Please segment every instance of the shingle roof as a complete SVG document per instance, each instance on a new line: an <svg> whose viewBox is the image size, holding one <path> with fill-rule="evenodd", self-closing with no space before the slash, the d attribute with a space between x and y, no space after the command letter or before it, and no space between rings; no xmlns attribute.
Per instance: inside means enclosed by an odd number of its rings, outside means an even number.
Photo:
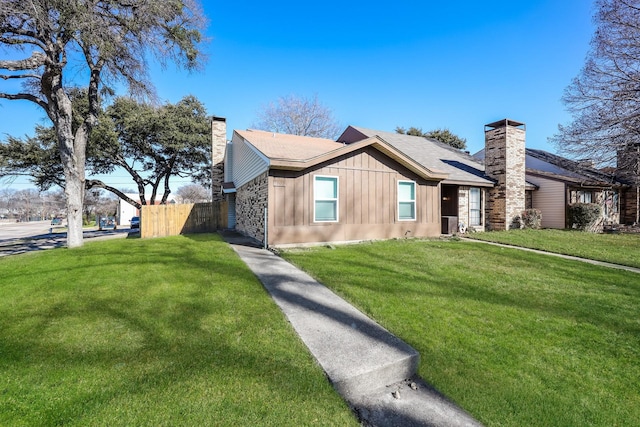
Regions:
<svg viewBox="0 0 640 427"><path fill-rule="evenodd" d="M354 126L350 126L338 140L340 141L353 142L357 139L359 133L363 138L367 137L378 136L401 152L431 170L439 170L449 174L448 178L442 182L462 185L493 186L495 182L485 175L484 166L471 156L448 145L432 139L421 137L375 130Z"/></svg>
<svg viewBox="0 0 640 427"><path fill-rule="evenodd" d="M551 170L547 170L541 169L540 172L552 173L557 177L565 177L568 181L575 182L581 182L585 184L600 185L604 185L619 184L613 175L596 169L581 162L579 162L556 155L543 150L527 148L526 153L527 155L557 167L559 169ZM536 169L530 168L527 164L527 169Z"/></svg>
<svg viewBox="0 0 640 427"><path fill-rule="evenodd" d="M237 133L267 157L271 159L292 160L306 160L341 148L345 145L329 139L274 133L258 130L252 130L240 131L236 130Z"/></svg>
<svg viewBox="0 0 640 427"><path fill-rule="evenodd" d="M252 130L245 131L235 131L238 135L269 159L269 167L277 169L300 170L310 167L314 165L368 146L373 147L426 179L441 180L447 176L443 171L427 167L407 156L392 145L376 136L362 139L355 143L349 144L320 138L299 136Z"/></svg>

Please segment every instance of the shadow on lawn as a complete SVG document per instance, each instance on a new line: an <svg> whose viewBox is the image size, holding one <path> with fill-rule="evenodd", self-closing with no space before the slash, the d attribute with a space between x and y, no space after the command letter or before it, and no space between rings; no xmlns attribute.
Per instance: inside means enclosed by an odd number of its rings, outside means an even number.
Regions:
<svg viewBox="0 0 640 427"><path fill-rule="evenodd" d="M452 300L465 300L525 310L604 326L618 333L622 331L637 336L640 332L640 327L635 320L637 305L632 302L640 297L640 287L636 286L637 274L612 270L605 267L587 266L576 261L553 258L543 255L465 242L393 241L393 245L407 245L400 250L387 251L380 245L389 245L389 242L317 251L312 256L321 260L322 270L319 277L327 277L338 292L347 293L350 286L366 289L375 294L393 296L408 303L415 304L426 297L445 298ZM623 324L611 317L611 313L628 311ZM593 292L594 286L602 295ZM370 307L360 307L370 312ZM342 266L348 261L348 269Z"/></svg>
<svg viewBox="0 0 640 427"><path fill-rule="evenodd" d="M39 411L38 419L54 424L63 424L93 411L102 411L116 400L122 403L148 393L156 395L174 386L193 380L200 381L207 378L227 378L222 382L209 384L231 406L238 405L244 388L243 379L257 381L279 400L295 402L308 391L309 381L296 382L296 378L317 377L313 365L290 364L286 354L278 352L278 346L291 342L289 338L271 343L268 332L278 322L279 314L268 299L256 296L264 294L260 285L226 246L218 245L207 251L192 252L193 244L176 239L169 255L159 242L145 246L144 256L150 261L142 262L136 253L136 268L126 261L132 257L107 244L95 251L89 249L74 253L80 265L70 268L77 272L85 270L79 277L93 277L95 267L106 264L138 273L163 264L178 271L201 271L199 283L185 283L181 289L171 289L171 276L165 277L166 283L150 283L132 278L132 283L115 289L109 288L110 277L106 276L91 286L81 282L46 291L52 298L41 297L31 309L26 301L18 301L23 310L4 313L0 333L0 362L10 365L15 372L40 372L30 381L37 381L37 388L26 379L19 388L0 387L6 398L12 394L24 413ZM35 408L29 390L32 386L40 392L34 396L50 395L49 401ZM49 264L35 274L54 275L59 268ZM209 243L212 239L203 235L189 239ZM214 373L243 373L232 378ZM222 293L215 290L224 283L227 289ZM265 343L256 351L255 341ZM45 286L34 286L37 294Z"/></svg>

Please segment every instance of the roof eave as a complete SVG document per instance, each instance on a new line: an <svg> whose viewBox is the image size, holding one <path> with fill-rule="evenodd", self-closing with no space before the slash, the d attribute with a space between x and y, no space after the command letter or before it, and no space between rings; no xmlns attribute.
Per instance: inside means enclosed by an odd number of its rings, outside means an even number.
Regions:
<svg viewBox="0 0 640 427"><path fill-rule="evenodd" d="M309 159L300 160L280 159L270 159L270 166L272 169L300 171L368 146L372 146L376 149L418 175L426 179L440 181L445 179L449 176L446 172L431 170L426 168L397 150L380 138L376 136L358 142L345 145L337 149Z"/></svg>
<svg viewBox="0 0 640 427"><path fill-rule="evenodd" d="M495 186L495 184L490 182L482 182L466 180L446 179L442 181L442 184L451 185L465 186L480 187L485 187L490 188Z"/></svg>

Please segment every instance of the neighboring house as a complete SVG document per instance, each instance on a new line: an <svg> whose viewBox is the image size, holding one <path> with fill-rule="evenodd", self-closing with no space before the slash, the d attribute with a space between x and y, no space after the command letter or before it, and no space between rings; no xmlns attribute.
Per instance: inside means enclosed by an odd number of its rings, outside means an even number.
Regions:
<svg viewBox="0 0 640 427"><path fill-rule="evenodd" d="M591 162L577 162L548 152L543 150L526 148L525 152L526 180L536 186L536 191L527 192L527 206L540 210L542 214L542 227L563 229L572 226L568 223L567 209L570 204L581 202L599 204L602 208L602 225L620 224L620 192L625 186L615 178L614 174L595 169ZM473 155L480 161L484 161L485 149Z"/></svg>
<svg viewBox="0 0 640 427"><path fill-rule="evenodd" d="M234 131L231 142L226 140L226 120L215 117L212 121L213 199L229 201L229 226L268 245L315 242L328 242L409 237L426 237L455 232L459 227L477 230L509 230L527 207L541 209L544 227L566 228L566 206L579 201L601 203L607 223L620 221L620 190L625 188L609 174L540 150L525 149L525 123L504 119L485 126L485 149L476 157L431 139L349 126L336 141L252 130Z"/></svg>

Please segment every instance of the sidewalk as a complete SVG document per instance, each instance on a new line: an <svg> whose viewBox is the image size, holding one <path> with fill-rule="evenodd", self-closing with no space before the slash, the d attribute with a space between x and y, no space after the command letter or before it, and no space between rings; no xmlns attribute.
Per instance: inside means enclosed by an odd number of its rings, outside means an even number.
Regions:
<svg viewBox="0 0 640 427"><path fill-rule="evenodd" d="M420 357L417 351L396 337L308 275L269 251L259 248L253 241L234 232L223 232L223 237L260 280L327 375L334 387L352 407L365 426L480 426L480 424L415 375Z"/></svg>
<svg viewBox="0 0 640 427"><path fill-rule="evenodd" d="M595 265L618 269L629 271L635 273L640 274L640 269L633 267L617 264L601 261L594 260L550 252L540 250L505 244L469 238L461 237L461 240L472 242L479 242L507 248L516 249L541 254L558 257L571 260L579 261Z"/></svg>

